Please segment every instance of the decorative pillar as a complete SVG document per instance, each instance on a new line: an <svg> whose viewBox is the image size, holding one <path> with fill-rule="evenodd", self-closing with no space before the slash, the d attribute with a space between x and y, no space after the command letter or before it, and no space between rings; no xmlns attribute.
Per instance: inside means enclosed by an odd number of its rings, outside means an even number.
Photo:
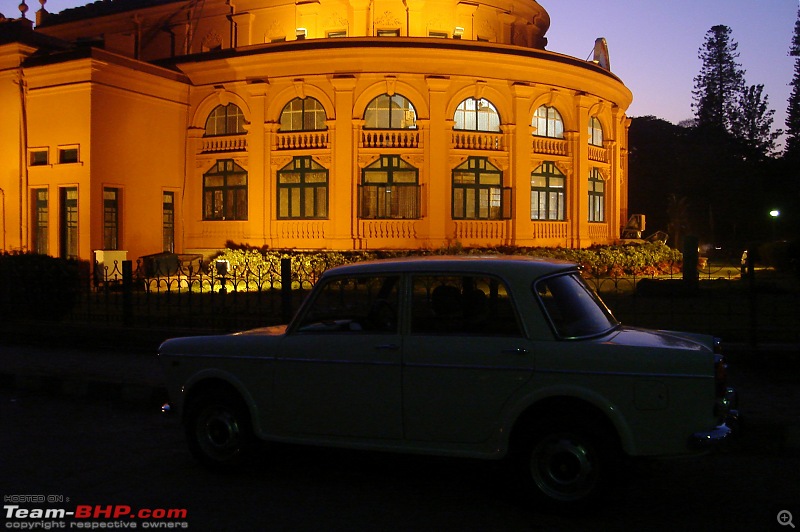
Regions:
<svg viewBox="0 0 800 532"><path fill-rule="evenodd" d="M329 189L329 215L332 233L328 239L333 249L358 249L356 235L358 210L357 201L357 188L358 178L355 163L358 151L357 138L352 114L354 102L355 76L349 75L336 75L331 80L334 90L334 107L336 127L331 133L332 159L335 163L331 169Z"/></svg>
<svg viewBox="0 0 800 532"><path fill-rule="evenodd" d="M422 203L427 206L425 214L428 227L427 236L432 246L444 246L448 236L447 226L450 221L451 205L451 180L449 157L453 124L453 116L447 116L447 91L451 83L448 77L430 76L425 79L428 86L430 115L428 133L425 139L424 157L426 167L424 173L427 186L422 188L426 197Z"/></svg>
<svg viewBox="0 0 800 532"><path fill-rule="evenodd" d="M512 209L511 243L515 245L535 245L532 238L533 226L530 215L530 196L532 163L531 159L532 145L532 131L530 109L531 102L535 89L530 84L516 83L511 87L513 98L513 114L516 125L513 132L512 144L513 148L511 162Z"/></svg>

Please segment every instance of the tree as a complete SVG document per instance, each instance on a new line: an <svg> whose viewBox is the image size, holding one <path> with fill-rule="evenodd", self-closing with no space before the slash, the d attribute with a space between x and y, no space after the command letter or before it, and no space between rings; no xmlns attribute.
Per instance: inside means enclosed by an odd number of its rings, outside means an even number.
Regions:
<svg viewBox="0 0 800 532"><path fill-rule="evenodd" d="M785 123L787 128L784 155L787 159L791 159L795 160L800 159L800 10L798 10L798 17L795 24L795 29L790 50L789 55L795 57L794 75L791 82L792 90L788 100L787 117Z"/></svg>
<svg viewBox="0 0 800 532"><path fill-rule="evenodd" d="M781 130L772 131L772 124L775 111L768 108L768 96L763 93L764 84L748 86L738 97L736 114L732 116L732 133L740 142L744 151L744 158L749 161L760 161L773 154L777 138L782 134Z"/></svg>
<svg viewBox="0 0 800 532"><path fill-rule="evenodd" d="M673 241L673 247L681 250L683 243L683 238L688 231L690 226L689 215L689 204L687 198L678 196L675 194L668 195L667 212L669 221L668 228L668 232Z"/></svg>
<svg viewBox="0 0 800 532"><path fill-rule="evenodd" d="M697 54L702 63L700 73L694 78L693 107L698 127L704 129L730 133L734 130L732 124L740 95L744 87L744 71L736 60L739 55L737 51L738 44L731 39L731 29L723 25L715 25L708 31L703 45Z"/></svg>

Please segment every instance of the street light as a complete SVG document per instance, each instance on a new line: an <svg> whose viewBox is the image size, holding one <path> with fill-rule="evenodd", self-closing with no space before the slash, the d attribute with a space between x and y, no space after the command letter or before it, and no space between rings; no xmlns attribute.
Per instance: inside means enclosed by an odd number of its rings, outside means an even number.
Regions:
<svg viewBox="0 0 800 532"><path fill-rule="evenodd" d="M773 241L778 239L777 238L776 233L777 220L780 215L780 211L776 209L773 209L769 211L769 215L772 219L772 233Z"/></svg>

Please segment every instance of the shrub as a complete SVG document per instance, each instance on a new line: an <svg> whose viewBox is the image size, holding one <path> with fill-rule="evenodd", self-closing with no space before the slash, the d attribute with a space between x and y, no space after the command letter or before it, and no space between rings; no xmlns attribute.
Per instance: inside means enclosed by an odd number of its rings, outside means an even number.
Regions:
<svg viewBox="0 0 800 532"><path fill-rule="evenodd" d="M264 288L264 276L271 275L273 280L279 282L281 257L292 257L293 278L309 280L312 284L321 273L330 268L349 263L386 258L422 255L480 255L495 254L524 255L563 260L579 264L587 275L617 277L627 275L650 276L680 272L683 254L659 242L633 245L595 246L585 249L555 248L530 248L506 246L471 248L464 247L458 242L450 242L445 246L436 250L358 251L320 251L272 250L265 247L259 248L227 242L227 248L215 258L228 260L231 270L230 275L243 279L250 288L255 284L257 289Z"/></svg>
<svg viewBox="0 0 800 532"><path fill-rule="evenodd" d="M80 292L81 278L80 272L81 266L80 261L56 258L32 253L1 253L0 258L0 306L4 307L6 319L39 319L58 320L71 311L77 301Z"/></svg>

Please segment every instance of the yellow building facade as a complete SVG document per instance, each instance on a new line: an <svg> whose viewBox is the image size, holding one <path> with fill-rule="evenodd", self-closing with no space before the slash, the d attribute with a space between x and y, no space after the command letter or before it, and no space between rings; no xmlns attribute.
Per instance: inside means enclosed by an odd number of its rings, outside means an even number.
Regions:
<svg viewBox="0 0 800 532"><path fill-rule="evenodd" d="M529 0L494 3L420 0L324 0L286 4L272 1L149 1L132 10L124 0L111 0L53 14L38 12L36 29L25 19L5 20L0 45L0 118L9 126L0 131L3 250L33 250L57 256L93 259L97 250L126 250L129 260L163 251L208 253L228 242L285 249L434 249L451 244L583 247L615 241L627 216L627 115L633 95L609 69L603 50L592 62L545 50L550 19L543 7Z"/></svg>

